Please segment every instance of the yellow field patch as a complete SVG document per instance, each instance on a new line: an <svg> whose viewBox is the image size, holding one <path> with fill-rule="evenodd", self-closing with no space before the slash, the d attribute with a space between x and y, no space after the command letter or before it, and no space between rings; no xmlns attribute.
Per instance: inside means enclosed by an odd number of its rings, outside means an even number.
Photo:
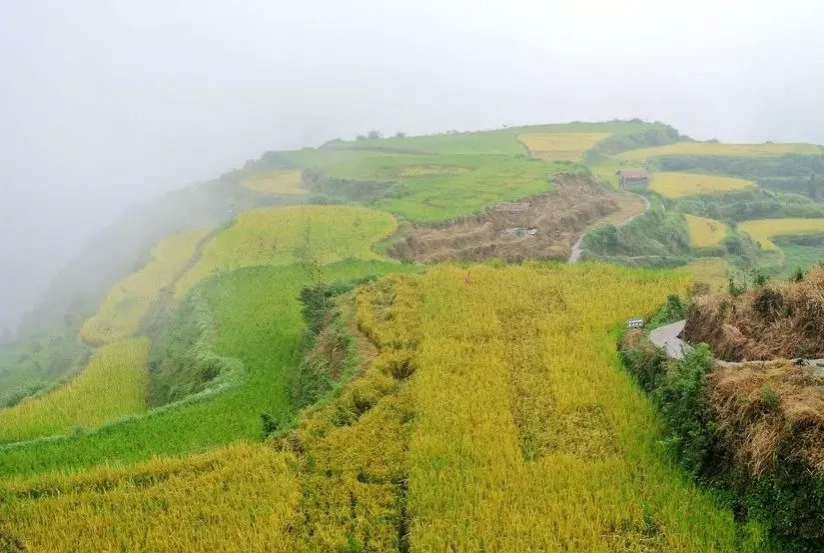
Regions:
<svg viewBox="0 0 824 553"><path fill-rule="evenodd" d="M142 320L162 289L174 283L175 279L181 275L201 242L211 231L206 229L194 229L177 234L159 242L152 252L153 259L141 270L117 283L108 293L98 312L84 323L80 331L81 338L86 342L93 345L101 345L134 335L139 331Z"/></svg>
<svg viewBox="0 0 824 553"><path fill-rule="evenodd" d="M754 240L758 241L765 250L779 250L778 246L770 238L782 235L807 234L815 234L824 233L824 219L820 218L807 219L801 218L785 218L783 219L766 219L745 221L738 223L738 228L751 236Z"/></svg>
<svg viewBox="0 0 824 553"><path fill-rule="evenodd" d="M411 387L417 412L409 446L409 505L412 551L581 551L605 553L615 551L758 551L758 546L741 547L731 512L720 509L711 497L689 484L657 445L660 440L659 420L650 402L618 367L611 328L633 316L647 316L668 293L683 292L687 284L660 273L635 273L593 265L541 268L438 267L421 276L420 336L415 340L418 351Z"/></svg>
<svg viewBox="0 0 824 553"><path fill-rule="evenodd" d="M26 399L11 408L0 410L0 443L17 442L44 436L70 433L78 429L90 429L123 416L146 412L146 399L148 380L147 362L149 343L148 339L126 339L100 348L94 355L85 369L70 382L41 397Z"/></svg>
<svg viewBox="0 0 824 553"><path fill-rule="evenodd" d="M286 170L244 178L240 184L245 187L261 193L274 195L297 196L308 194L308 192L301 187L302 179L300 170Z"/></svg>
<svg viewBox="0 0 824 553"><path fill-rule="evenodd" d="M186 459L156 459L130 467L104 466L83 474L68 476L56 475L27 482L16 482L3 487L16 499L4 513L14 519L13 536L31 551L50 553L70 552L147 551L161 553L226 552L230 551L288 553L295 551L289 528L296 522L295 508L300 497L298 482L292 474L296 461L291 454L278 452L263 444L240 443ZM3 549L4 527L0 531L0 550L12 552L19 549Z"/></svg>
<svg viewBox="0 0 824 553"><path fill-rule="evenodd" d="M689 231L690 241L693 246L697 248L711 247L720 243L727 236L727 225L721 222L713 219L686 214L685 217Z"/></svg>
<svg viewBox="0 0 824 553"><path fill-rule="evenodd" d="M621 153L614 157L623 160L639 161L664 156L717 156L740 157L775 157L793 153L802 154L824 154L824 150L814 144L796 143L731 144L695 142L678 142L678 143L662 146L633 150Z"/></svg>
<svg viewBox="0 0 824 553"><path fill-rule="evenodd" d="M678 269L683 270L692 275L695 282L708 284L712 290L717 292L726 289L728 283L728 279L734 269L732 265L724 259L719 257L702 257L694 260L685 266Z"/></svg>
<svg viewBox="0 0 824 553"><path fill-rule="evenodd" d="M382 257L370 249L373 245L394 232L398 226L395 218L389 213L360 207L344 206L290 206L292 207L263 208L240 214L236 222L205 245L199 260L177 283L176 294L181 296L203 278L216 271L230 271L245 267L264 265L284 265L300 261L310 261L321 265L349 258L378 259Z"/></svg>
<svg viewBox="0 0 824 553"><path fill-rule="evenodd" d="M510 552L579 551L598 553L641 551L752 553L765 551L758 522L748 524L744 538L730 510L687 480L661 444L662 427L653 405L627 373L619 368L613 330L629 317L648 316L671 293L684 293L690 279L681 272L636 270L594 264L545 266L526 265L501 268L439 266L420 276L393 275L361 287L355 292L359 351L368 365L327 404L306 410L295 430L266 445L239 444L184 460L158 459L131 468L103 467L74 477L61 474L4 482L5 504L2 532L34 551L276 551L490 551Z"/></svg>
<svg viewBox="0 0 824 553"><path fill-rule="evenodd" d="M527 148L532 156L548 161L556 161L567 160L571 161L580 160L584 153L602 140L610 136L610 133L526 133L518 136L518 140Z"/></svg>
<svg viewBox="0 0 824 553"><path fill-rule="evenodd" d="M668 198L679 198L693 195L708 194L741 190L752 187L753 183L743 179L711 175L673 172L654 173L651 178L650 189Z"/></svg>

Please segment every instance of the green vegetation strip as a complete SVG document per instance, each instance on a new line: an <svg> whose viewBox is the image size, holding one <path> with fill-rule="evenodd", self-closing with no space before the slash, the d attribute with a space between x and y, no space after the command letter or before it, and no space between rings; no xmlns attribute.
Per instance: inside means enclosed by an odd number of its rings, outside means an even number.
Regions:
<svg viewBox="0 0 824 553"><path fill-rule="evenodd" d="M185 454L241 439L259 439L261 435L261 414L266 413L281 421L290 421L294 414L289 405L285 388L285 375L298 366L301 339L305 329L298 299L300 289L309 283L304 266L247 268L208 279L199 290L214 313L217 332L216 355L241 360L246 370L232 387L216 394L205 394L197 401L155 410L147 415L104 427L94 432L65 438L49 439L0 449L0 476L33 474L46 471L78 469L113 460L135 461L161 454ZM323 278L329 281L342 281L415 268L387 262L346 260L323 268Z"/></svg>

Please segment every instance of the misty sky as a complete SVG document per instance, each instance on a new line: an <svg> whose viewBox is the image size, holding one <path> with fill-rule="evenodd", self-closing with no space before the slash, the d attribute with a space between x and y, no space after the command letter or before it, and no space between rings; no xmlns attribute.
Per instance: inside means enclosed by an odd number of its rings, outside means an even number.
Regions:
<svg viewBox="0 0 824 553"><path fill-rule="evenodd" d="M491 128L512 124L638 117L668 122L693 137L741 141L788 140L824 143L824 42L821 38L824 4L819 1L696 0L684 1L549 0L484 2L476 0L213 1L0 0L0 328L13 323L35 300L50 276L75 253L86 237L117 217L128 205L191 182L211 178L267 150L316 145L333 137L350 137L370 129L416 133L449 129Z"/></svg>

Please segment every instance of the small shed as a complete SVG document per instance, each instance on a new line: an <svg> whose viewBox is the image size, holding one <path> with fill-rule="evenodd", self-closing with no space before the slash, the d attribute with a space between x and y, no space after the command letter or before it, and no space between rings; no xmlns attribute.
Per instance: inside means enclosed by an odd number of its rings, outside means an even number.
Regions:
<svg viewBox="0 0 824 553"><path fill-rule="evenodd" d="M636 188L645 187L649 181L649 174L645 169L639 168L629 168L627 169L621 169L615 173L618 177L621 188Z"/></svg>

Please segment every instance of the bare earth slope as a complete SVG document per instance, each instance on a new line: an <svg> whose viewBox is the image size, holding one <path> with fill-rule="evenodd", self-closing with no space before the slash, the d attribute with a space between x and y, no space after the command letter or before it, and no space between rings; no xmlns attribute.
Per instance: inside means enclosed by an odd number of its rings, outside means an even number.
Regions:
<svg viewBox="0 0 824 553"><path fill-rule="evenodd" d="M725 295L709 295L695 298L691 307L684 332L686 339L692 343L706 342L718 357L729 361L762 360L777 358L824 358L824 268L820 267L809 272L802 281L796 283L782 282L771 283L747 292L736 298Z"/></svg>
<svg viewBox="0 0 824 553"><path fill-rule="evenodd" d="M495 209L470 217L438 225L415 225L405 230L405 238L393 246L391 253L397 258L419 262L436 262L448 260L476 261L492 258L501 258L513 263L527 259L563 260L569 257L573 245L583 231L598 223L607 223L616 218L627 218L643 210L643 204L635 198L628 198L625 194L599 186L587 175L561 175L556 178L557 188L551 192L512 204L501 204Z"/></svg>

